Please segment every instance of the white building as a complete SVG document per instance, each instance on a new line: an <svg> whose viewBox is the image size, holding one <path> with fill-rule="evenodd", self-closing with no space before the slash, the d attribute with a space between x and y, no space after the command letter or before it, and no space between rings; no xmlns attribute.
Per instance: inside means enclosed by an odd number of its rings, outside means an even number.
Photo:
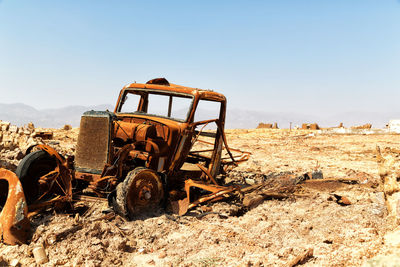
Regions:
<svg viewBox="0 0 400 267"><path fill-rule="evenodd" d="M389 131L392 132L400 133L400 120L390 120L388 126Z"/></svg>

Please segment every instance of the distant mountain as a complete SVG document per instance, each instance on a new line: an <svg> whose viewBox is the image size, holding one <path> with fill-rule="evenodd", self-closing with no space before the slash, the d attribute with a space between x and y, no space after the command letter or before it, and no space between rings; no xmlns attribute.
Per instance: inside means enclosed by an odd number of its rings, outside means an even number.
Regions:
<svg viewBox="0 0 400 267"><path fill-rule="evenodd" d="M226 117L226 128L256 128L259 122L271 123L277 122L280 128L288 128L292 121L292 127L297 125L301 126L302 123L317 123L323 127L330 127L337 126L342 121L346 127L368 123L372 124L374 128L383 128L392 119L400 119L400 112L385 113L373 112L345 112L327 116L305 114L285 112L267 112L246 110L234 109L228 109ZM112 110L115 108L111 105L83 106L71 106L55 109L48 109L38 110L28 105L17 103L15 104L0 104L0 120L9 121L13 124L21 126L33 121L35 126L53 128L59 128L67 124L77 127L79 126L81 116L85 111L92 110ZM205 119L209 117L209 112L206 110L199 110L200 117ZM179 111L182 115L184 117L183 111ZM215 112L210 113L215 115Z"/></svg>
<svg viewBox="0 0 400 267"><path fill-rule="evenodd" d="M43 127L48 128L58 128L63 126L68 123L74 127L78 127L80 122L80 118L82 114L86 111L91 110L104 110L108 109L113 111L114 107L110 105L84 106L71 106L55 109L48 109L38 110L30 106L19 103L15 104L0 104L0 120L12 122L10 123L20 126L24 125L30 122L33 122L35 126Z"/></svg>

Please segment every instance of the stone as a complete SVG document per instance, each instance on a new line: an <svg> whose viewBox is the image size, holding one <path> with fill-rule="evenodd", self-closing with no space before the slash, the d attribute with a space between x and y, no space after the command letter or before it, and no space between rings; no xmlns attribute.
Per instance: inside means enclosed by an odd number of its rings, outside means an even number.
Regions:
<svg viewBox="0 0 400 267"><path fill-rule="evenodd" d="M8 266L8 262L4 260L2 256L0 256L0 266Z"/></svg>
<svg viewBox="0 0 400 267"><path fill-rule="evenodd" d="M17 133L19 130L19 129L16 125L12 125L9 127L9 131L13 133Z"/></svg>
<svg viewBox="0 0 400 267"><path fill-rule="evenodd" d="M323 179L323 172L320 170L314 170L311 175L312 177L312 179Z"/></svg>
<svg viewBox="0 0 400 267"><path fill-rule="evenodd" d="M150 265L155 265L155 261L152 259L151 259L146 262L146 263Z"/></svg>
<svg viewBox="0 0 400 267"><path fill-rule="evenodd" d="M9 128L11 123L9 122L2 121L0 124L2 132L3 131L8 131Z"/></svg>
<svg viewBox="0 0 400 267"><path fill-rule="evenodd" d="M12 136L7 134L8 135L4 134L2 140L3 143L12 142L13 138Z"/></svg>
<svg viewBox="0 0 400 267"><path fill-rule="evenodd" d="M379 192L375 193L375 199L373 199L373 202L371 206L371 213L375 215L382 217L386 214L387 210L385 202L385 197L383 192Z"/></svg>
<svg viewBox="0 0 400 267"><path fill-rule="evenodd" d="M20 259L14 259L10 261L9 266L15 267L20 265L19 260Z"/></svg>
<svg viewBox="0 0 400 267"><path fill-rule="evenodd" d="M392 232L387 233L384 237L385 243L386 244L395 247L400 248L400 231L399 229Z"/></svg>
<svg viewBox="0 0 400 267"><path fill-rule="evenodd" d="M67 131L72 129L72 126L70 125L64 125L63 130L67 130Z"/></svg>
<svg viewBox="0 0 400 267"><path fill-rule="evenodd" d="M400 266L400 259L399 255L394 254L391 254L387 255L379 255L372 258L366 261L362 266L365 267L375 267L380 266L391 267L395 267Z"/></svg>
<svg viewBox="0 0 400 267"><path fill-rule="evenodd" d="M255 184L255 180L250 178L246 178L245 181L248 185L254 185Z"/></svg>
<svg viewBox="0 0 400 267"><path fill-rule="evenodd" d="M31 122L27 124L27 128L31 130L34 130L35 128L34 124Z"/></svg>
<svg viewBox="0 0 400 267"><path fill-rule="evenodd" d="M158 254L158 258L162 259L166 257L167 255L168 254L164 251L161 251L159 255Z"/></svg>
<svg viewBox="0 0 400 267"><path fill-rule="evenodd" d="M24 157L24 153L19 149L17 149L16 153L15 151L14 159L18 160L22 160Z"/></svg>
<svg viewBox="0 0 400 267"><path fill-rule="evenodd" d="M339 202L344 205L351 205L352 203L351 202L347 197L343 196L342 196L341 200Z"/></svg>
<svg viewBox="0 0 400 267"><path fill-rule="evenodd" d="M44 247L41 245L39 246L38 246L33 249L33 253L36 263L39 264L47 263L48 262L48 258L45 251Z"/></svg>

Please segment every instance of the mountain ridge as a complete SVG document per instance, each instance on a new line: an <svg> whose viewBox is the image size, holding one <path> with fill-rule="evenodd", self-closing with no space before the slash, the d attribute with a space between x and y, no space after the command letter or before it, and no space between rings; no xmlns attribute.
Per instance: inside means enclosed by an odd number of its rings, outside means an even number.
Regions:
<svg viewBox="0 0 400 267"><path fill-rule="evenodd" d="M269 123L277 122L280 128L289 128L291 123L292 127L299 126L303 123L317 123L323 127L331 127L339 125L342 121L346 127L368 123L372 124L374 128L383 128L392 119L400 118L400 112L364 112L360 111L348 112L341 112L327 116L323 116L314 114L306 114L291 112L272 112L235 109L228 109L226 119L226 128L256 128L260 122ZM80 117L85 111L92 110L114 110L113 106L109 104L87 106L75 105L58 108L43 109L39 110L29 105L21 103L7 104L0 103L0 120L7 121L19 126L32 122L38 127L51 128L59 128L66 124L70 124L74 127L78 127L80 122ZM207 110L200 110L203 117L207 115Z"/></svg>

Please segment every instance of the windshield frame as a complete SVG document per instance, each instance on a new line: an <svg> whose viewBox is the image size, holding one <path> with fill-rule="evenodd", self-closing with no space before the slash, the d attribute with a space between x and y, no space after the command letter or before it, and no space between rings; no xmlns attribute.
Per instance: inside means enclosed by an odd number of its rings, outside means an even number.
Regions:
<svg viewBox="0 0 400 267"><path fill-rule="evenodd" d="M157 117L171 120L179 122L187 122L191 114L195 100L195 95L191 94L184 93L159 90L139 88L127 88L123 90L123 91L119 100L118 105L116 111L117 114L127 114L147 116L153 116ZM187 111L185 119L180 119L172 117L164 116L162 115L149 113L141 111L127 112L121 112L122 107L124 103L123 104L123 99L130 94L138 95L141 98L139 104L143 98L143 94L147 94L164 95L168 96L186 98L190 98L191 100L189 107Z"/></svg>

